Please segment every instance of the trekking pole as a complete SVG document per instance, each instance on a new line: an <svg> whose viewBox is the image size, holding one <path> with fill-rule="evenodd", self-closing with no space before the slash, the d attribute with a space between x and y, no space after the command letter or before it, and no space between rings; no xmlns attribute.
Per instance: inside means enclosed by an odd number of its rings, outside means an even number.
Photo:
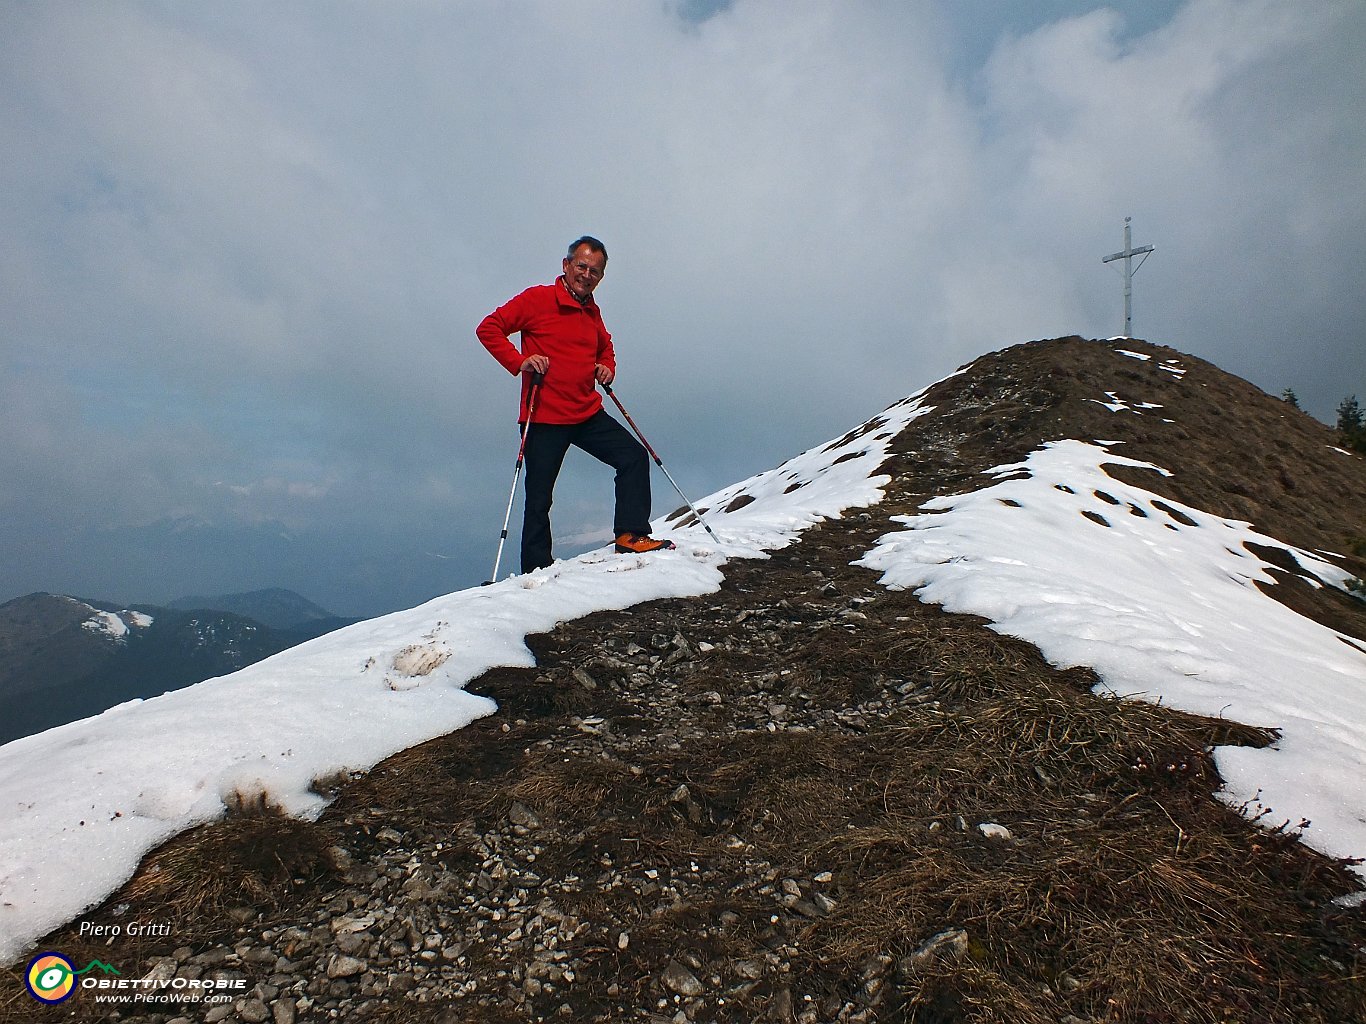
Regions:
<svg viewBox="0 0 1366 1024"><path fill-rule="evenodd" d="M543 373L532 371L532 386L529 393L526 421L521 434L512 487L499 541L491 578L481 585L491 585L497 581L499 567L506 539L517 487L523 466L526 441L534 413L536 398L543 379Z"/></svg>
<svg viewBox="0 0 1366 1024"><path fill-rule="evenodd" d="M610 384L602 383L603 388L616 405L641 442L648 453L663 472L671 484L715 542L720 544L721 542L698 510L687 497L666 468L658 455L643 434L627 410L615 394Z"/></svg>

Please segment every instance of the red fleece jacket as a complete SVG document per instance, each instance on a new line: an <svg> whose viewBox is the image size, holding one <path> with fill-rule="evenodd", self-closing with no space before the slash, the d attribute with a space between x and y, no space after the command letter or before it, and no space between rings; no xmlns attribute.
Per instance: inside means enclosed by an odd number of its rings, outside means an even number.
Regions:
<svg viewBox="0 0 1366 1024"><path fill-rule="evenodd" d="M553 285L539 285L526 289L483 319L475 331L480 341L511 374L519 374L525 358L535 353L550 356L550 365L537 396L533 422L553 424L578 424L602 409L602 400L596 388L595 366L602 363L615 373L615 357L610 335L605 328L599 308L591 297L582 305L568 291L561 276ZM525 422L531 376L523 375L519 422ZM521 332L520 350L510 342L510 335Z"/></svg>

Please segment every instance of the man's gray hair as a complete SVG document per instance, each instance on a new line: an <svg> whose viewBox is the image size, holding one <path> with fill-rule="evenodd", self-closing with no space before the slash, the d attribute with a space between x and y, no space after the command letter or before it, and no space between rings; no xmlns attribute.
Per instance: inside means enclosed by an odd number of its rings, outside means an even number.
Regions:
<svg viewBox="0 0 1366 1024"><path fill-rule="evenodd" d="M592 252L601 252L605 262L608 257L604 243L595 237L585 235L570 243L567 252L566 258L572 258L579 247L586 245Z"/></svg>

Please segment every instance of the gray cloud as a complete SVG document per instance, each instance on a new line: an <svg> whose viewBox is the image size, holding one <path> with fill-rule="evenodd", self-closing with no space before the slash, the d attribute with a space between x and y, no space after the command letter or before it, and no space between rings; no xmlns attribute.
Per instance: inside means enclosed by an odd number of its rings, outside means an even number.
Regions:
<svg viewBox="0 0 1366 1024"><path fill-rule="evenodd" d="M696 495L772 465L991 348L1056 334L1112 335L1120 329L1120 279L1099 258L1119 248L1123 216L1157 252L1136 278L1136 333L1206 356L1274 392L1290 385L1321 418L1348 392L1366 393L1360 331L1365 75L1354 49L1366 33L1366 8L1349 0L1097 4L1060 1L986 20L980 5L787 3L563 5L559 3L10 3L0 14L0 190L0 297L6 317L0 344L0 521L9 525L7 597L41 587L120 599L169 599L186 591L289 584L341 612L373 612L476 581L492 548L512 469L514 383L472 339L478 318L524 286L553 278L564 242L587 230L606 239L613 259L599 295L621 355L619 390L678 478ZM589 538L604 527L608 483L597 465L571 462L556 498L558 534ZM677 504L661 480L655 511Z"/></svg>

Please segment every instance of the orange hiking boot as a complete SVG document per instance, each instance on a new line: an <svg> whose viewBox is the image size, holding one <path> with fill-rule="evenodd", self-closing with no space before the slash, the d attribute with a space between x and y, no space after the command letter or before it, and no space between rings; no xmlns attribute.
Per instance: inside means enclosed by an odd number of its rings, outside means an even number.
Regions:
<svg viewBox="0 0 1366 1024"><path fill-rule="evenodd" d="M623 533L615 537L615 552L620 553L644 553L662 550L674 549L676 545L670 540L653 538L647 534Z"/></svg>

